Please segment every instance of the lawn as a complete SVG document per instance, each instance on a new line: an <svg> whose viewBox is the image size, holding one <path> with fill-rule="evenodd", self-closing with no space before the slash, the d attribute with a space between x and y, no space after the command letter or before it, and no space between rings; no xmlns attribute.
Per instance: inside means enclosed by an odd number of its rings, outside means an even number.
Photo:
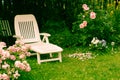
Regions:
<svg viewBox="0 0 120 80"><path fill-rule="evenodd" d="M120 78L120 59L119 57L120 55L119 48L116 52L116 53L111 54L111 53L104 55L100 55L95 57L95 59L91 59L82 61L77 59L68 57L68 54L72 54L76 52L77 51L82 51L85 49L73 48L65 48L62 54L63 58L63 62L61 63L57 61L55 62L49 62L43 63L39 65L36 60L36 56L29 57L28 59L27 59L30 64L30 65L32 69L31 71L27 73L28 72L22 72L21 77L20 75L19 80L119 80Z"/></svg>

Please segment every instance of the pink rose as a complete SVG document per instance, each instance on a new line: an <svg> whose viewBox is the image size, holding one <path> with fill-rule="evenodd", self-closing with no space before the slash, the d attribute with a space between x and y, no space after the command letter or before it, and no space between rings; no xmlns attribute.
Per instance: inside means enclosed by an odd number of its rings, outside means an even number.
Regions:
<svg viewBox="0 0 120 80"><path fill-rule="evenodd" d="M23 51L27 51L27 47L26 46L22 46L21 49Z"/></svg>
<svg viewBox="0 0 120 80"><path fill-rule="evenodd" d="M84 10L89 10L89 7L85 4L83 4L82 7Z"/></svg>
<svg viewBox="0 0 120 80"><path fill-rule="evenodd" d="M10 53L8 51L4 51L0 54L2 55L1 58L3 60L4 60L10 57Z"/></svg>
<svg viewBox="0 0 120 80"><path fill-rule="evenodd" d="M6 69L10 67L10 65L6 63L1 66L3 67L1 68Z"/></svg>
<svg viewBox="0 0 120 80"><path fill-rule="evenodd" d="M31 67L29 66L27 66L25 70L26 71L28 72L31 71Z"/></svg>
<svg viewBox="0 0 120 80"><path fill-rule="evenodd" d="M79 26L80 28L84 28L85 27L83 23L82 22Z"/></svg>
<svg viewBox="0 0 120 80"><path fill-rule="evenodd" d="M86 28L87 25L87 21L83 21L83 24Z"/></svg>
<svg viewBox="0 0 120 80"><path fill-rule="evenodd" d="M4 42L0 42L0 48L6 47L6 43Z"/></svg>
<svg viewBox="0 0 120 80"><path fill-rule="evenodd" d="M25 65L19 61L16 61L15 63L15 67L20 68L18 69L24 70L25 69Z"/></svg>
<svg viewBox="0 0 120 80"><path fill-rule="evenodd" d="M87 21L82 21L84 22L80 24L79 27L82 28L86 27L87 25Z"/></svg>
<svg viewBox="0 0 120 80"><path fill-rule="evenodd" d="M2 74L0 72L0 80L2 79Z"/></svg>
<svg viewBox="0 0 120 80"><path fill-rule="evenodd" d="M20 59L24 59L26 56L23 54L22 53L19 57Z"/></svg>
<svg viewBox="0 0 120 80"><path fill-rule="evenodd" d="M19 67L21 70L25 70L25 66L22 62L21 64L20 62Z"/></svg>
<svg viewBox="0 0 120 80"><path fill-rule="evenodd" d="M18 61L15 61L15 67L19 67L19 64L22 62Z"/></svg>
<svg viewBox="0 0 120 80"><path fill-rule="evenodd" d="M10 55L10 58L11 60L15 60L16 58L14 55Z"/></svg>
<svg viewBox="0 0 120 80"><path fill-rule="evenodd" d="M13 46L11 46L7 49L11 52L16 52L18 50Z"/></svg>
<svg viewBox="0 0 120 80"><path fill-rule="evenodd" d="M4 73L2 75L2 80L10 80L8 75Z"/></svg>
<svg viewBox="0 0 120 80"><path fill-rule="evenodd" d="M95 19L96 17L96 13L95 12L91 12L90 15L90 16L91 19Z"/></svg>

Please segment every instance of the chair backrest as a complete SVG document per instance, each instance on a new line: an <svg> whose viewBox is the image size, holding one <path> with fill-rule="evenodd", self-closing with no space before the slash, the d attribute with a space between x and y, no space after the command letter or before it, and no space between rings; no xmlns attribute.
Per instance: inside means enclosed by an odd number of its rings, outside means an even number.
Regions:
<svg viewBox="0 0 120 80"><path fill-rule="evenodd" d="M14 28L15 26L14 30L15 28L15 33L17 36L21 36L23 38L21 40L25 43L37 42L41 41L40 38L38 25L35 17L33 14L23 14L25 15L21 14L23 15L16 15L14 21Z"/></svg>
<svg viewBox="0 0 120 80"><path fill-rule="evenodd" d="M0 34L5 37L12 36L12 31L11 33L10 25L8 20L0 20Z"/></svg>

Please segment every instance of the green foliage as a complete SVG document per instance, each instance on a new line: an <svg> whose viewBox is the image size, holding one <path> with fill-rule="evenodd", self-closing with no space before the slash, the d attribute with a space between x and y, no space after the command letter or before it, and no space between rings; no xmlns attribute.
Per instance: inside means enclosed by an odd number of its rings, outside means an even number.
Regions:
<svg viewBox="0 0 120 80"><path fill-rule="evenodd" d="M44 25L44 26L41 30L43 31L41 32L46 32L51 34L51 37L49 37L50 42L58 45L62 47L66 47L72 45L72 43L70 39L72 39L70 37L72 36L69 30L66 26L65 21L58 21L52 20L48 20Z"/></svg>
<svg viewBox="0 0 120 80"><path fill-rule="evenodd" d="M113 40L117 43L119 44L120 42L120 32L119 34L120 28L120 17L119 13L120 15L120 10L115 10L114 12L114 16L112 17L115 17L114 26L113 24L114 28L113 26L113 31L112 38L113 36L112 40Z"/></svg>
<svg viewBox="0 0 120 80"><path fill-rule="evenodd" d="M112 10L112 7L110 8L109 9L105 11L106 10L98 10L100 9L93 11L96 12L96 19L92 20L87 18L86 20L88 20L88 23L86 27L82 29L79 28L79 24L84 20L80 17L82 17L82 13L78 14L77 18L75 22L73 22L72 29L72 33L71 31L66 24L66 22L62 20L49 20L45 22L44 27L42 27L40 31L43 32L47 32L51 34L53 36L49 37L50 41L51 42L56 44L62 47L67 47L78 46L82 45L80 46L86 45L84 46L89 46L90 43L93 37L98 37L98 39L103 40L101 39L107 40L105 41L109 44L113 41L117 44L119 44L120 42L120 32L119 34L120 28L120 17L119 19L120 15L119 16L120 12L119 10ZM81 12L83 12L82 10Z"/></svg>
<svg viewBox="0 0 120 80"><path fill-rule="evenodd" d="M97 14L96 19L95 19L91 21L89 21L88 26L83 29L81 29L80 30L79 25L81 21L81 17L79 15L78 18L75 22L73 22L72 32L76 35L79 35L77 36L76 36L80 42L78 44L88 45L92 39L94 37L98 37L99 39L103 39L107 41L107 42L111 42L113 41L117 43L119 43L120 39L119 41L120 33L119 34L120 29L119 27L120 27L119 21L120 23L120 17L119 19L120 15L119 16L120 12L119 10L114 11L113 9L113 11L109 11L108 9L108 11L102 10L95 10L96 14Z"/></svg>

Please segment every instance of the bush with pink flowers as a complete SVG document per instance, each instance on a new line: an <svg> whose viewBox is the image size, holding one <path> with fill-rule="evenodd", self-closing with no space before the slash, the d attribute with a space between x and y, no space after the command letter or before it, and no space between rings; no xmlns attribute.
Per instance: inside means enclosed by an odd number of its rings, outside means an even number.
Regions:
<svg viewBox="0 0 120 80"><path fill-rule="evenodd" d="M10 47L6 48L6 43L2 42L0 42L0 80L8 80L12 79L13 80L18 79L18 78L20 75L20 73L18 72L23 71L29 72L31 69L30 65L29 64L26 59L27 56L30 56L29 49L31 47L19 41L15 41L17 42L12 46L8 46Z"/></svg>
<svg viewBox="0 0 120 80"><path fill-rule="evenodd" d="M72 31L74 35L75 33L75 37L76 36L78 41L76 42L77 46L79 44L85 45L90 43L87 43L88 41L85 40L88 40L88 37L90 42L91 38L94 37L91 33L94 33L91 31L94 31L92 30L96 28L93 26L96 26L95 22L97 17L97 13L93 10L92 11L92 7L91 9L87 4L83 4L81 5L82 9L80 12L81 13L76 16L77 17L75 22L73 22ZM90 39L89 37L90 37L91 37Z"/></svg>
<svg viewBox="0 0 120 80"><path fill-rule="evenodd" d="M83 4L82 6L83 10L83 13L82 13L77 16L81 16L81 18L82 22L80 22L79 26L80 28L84 28L88 25L87 24L90 20L91 19L95 19L96 18L96 14L92 9L91 11L87 4Z"/></svg>

